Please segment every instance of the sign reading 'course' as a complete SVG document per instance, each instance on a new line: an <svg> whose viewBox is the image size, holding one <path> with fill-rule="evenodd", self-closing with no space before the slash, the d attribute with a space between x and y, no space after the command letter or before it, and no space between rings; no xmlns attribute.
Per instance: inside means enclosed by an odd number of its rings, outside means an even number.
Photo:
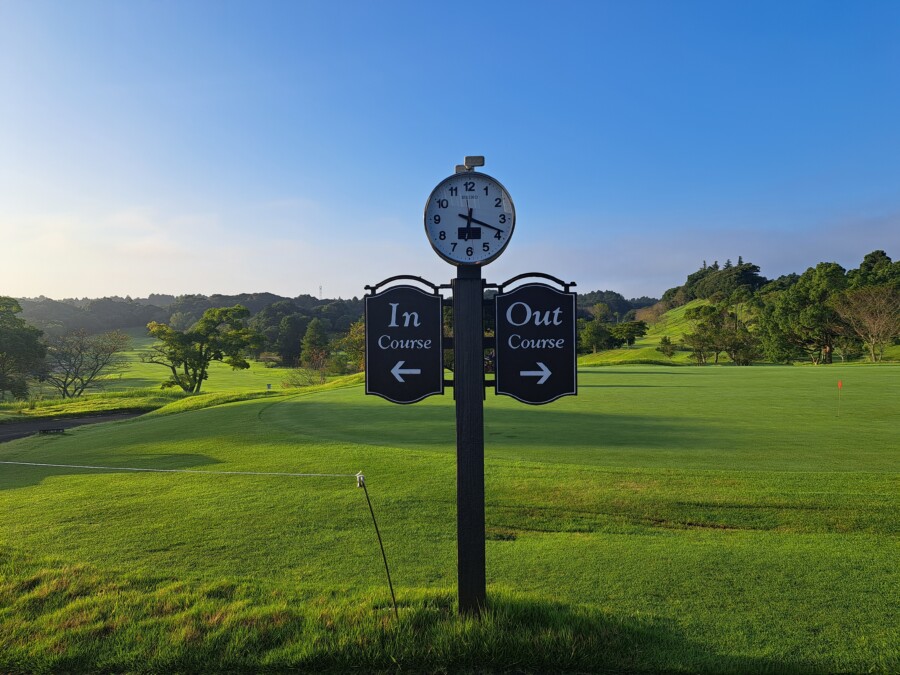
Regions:
<svg viewBox="0 0 900 675"><path fill-rule="evenodd" d="M396 286L365 298L366 368L366 394L377 395L396 403L414 403L431 395L443 393L442 313L442 297L411 286Z"/></svg>
<svg viewBox="0 0 900 675"><path fill-rule="evenodd" d="M577 394L576 331L576 293L557 290L548 285L535 283L521 286L511 291L496 296L496 350L495 363L496 393L508 395L528 404L545 404L564 396Z"/></svg>

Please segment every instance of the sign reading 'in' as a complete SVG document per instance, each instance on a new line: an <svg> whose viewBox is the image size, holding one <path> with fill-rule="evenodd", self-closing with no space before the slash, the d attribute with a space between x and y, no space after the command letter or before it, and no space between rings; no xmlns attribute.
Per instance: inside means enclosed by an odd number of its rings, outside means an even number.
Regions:
<svg viewBox="0 0 900 675"><path fill-rule="evenodd" d="M576 328L576 293L559 291L547 284L525 284L511 291L496 296L496 350L495 365L496 393L508 395L528 404L545 404L564 396L577 394Z"/></svg>
<svg viewBox="0 0 900 675"><path fill-rule="evenodd" d="M426 292L411 286L396 286L365 298L366 366L366 394L377 395L396 403L414 403L431 395L443 393L442 311L442 299L440 295Z"/></svg>

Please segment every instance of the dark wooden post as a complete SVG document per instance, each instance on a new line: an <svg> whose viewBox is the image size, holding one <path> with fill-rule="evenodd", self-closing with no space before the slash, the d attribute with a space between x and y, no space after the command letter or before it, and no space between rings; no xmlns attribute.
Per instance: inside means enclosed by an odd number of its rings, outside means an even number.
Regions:
<svg viewBox="0 0 900 675"><path fill-rule="evenodd" d="M478 614L485 605L486 595L484 458L483 402L484 398L483 321L482 317L483 285L480 266L457 266L457 276L452 285L453 296L454 348L454 391L456 400L457 444L458 597L460 614Z"/></svg>

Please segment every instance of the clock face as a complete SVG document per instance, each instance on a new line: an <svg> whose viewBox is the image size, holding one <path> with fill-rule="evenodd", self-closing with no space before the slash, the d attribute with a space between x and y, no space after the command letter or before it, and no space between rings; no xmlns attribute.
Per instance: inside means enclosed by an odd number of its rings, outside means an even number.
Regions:
<svg viewBox="0 0 900 675"><path fill-rule="evenodd" d="M473 172L462 172L446 178L433 190L426 205L424 219L427 236L433 248L443 258L454 265L483 265L489 263L503 251L512 235L515 223L515 210L509 194L499 182L486 174Z"/></svg>

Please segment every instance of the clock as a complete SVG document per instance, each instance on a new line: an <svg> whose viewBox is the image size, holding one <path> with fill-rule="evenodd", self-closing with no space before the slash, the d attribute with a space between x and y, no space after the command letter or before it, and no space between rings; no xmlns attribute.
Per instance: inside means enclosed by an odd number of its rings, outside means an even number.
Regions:
<svg viewBox="0 0 900 675"><path fill-rule="evenodd" d="M436 186L429 197L425 207L424 220L425 230L430 243L437 254L449 263L456 265L486 265L501 254L511 238L515 224L515 209L509 193L497 180L486 174L472 171L463 171L446 178Z"/></svg>

